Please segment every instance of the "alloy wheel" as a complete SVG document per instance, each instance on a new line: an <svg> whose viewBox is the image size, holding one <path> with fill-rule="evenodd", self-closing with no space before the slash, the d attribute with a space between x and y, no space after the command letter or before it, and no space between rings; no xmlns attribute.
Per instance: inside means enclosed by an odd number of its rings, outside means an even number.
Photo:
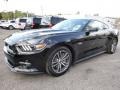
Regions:
<svg viewBox="0 0 120 90"><path fill-rule="evenodd" d="M70 53L65 50L61 50L57 52L54 56L52 60L52 67L53 71L57 73L61 73L65 71L67 69L68 69L70 63L70 59L71 59L69 54Z"/></svg>

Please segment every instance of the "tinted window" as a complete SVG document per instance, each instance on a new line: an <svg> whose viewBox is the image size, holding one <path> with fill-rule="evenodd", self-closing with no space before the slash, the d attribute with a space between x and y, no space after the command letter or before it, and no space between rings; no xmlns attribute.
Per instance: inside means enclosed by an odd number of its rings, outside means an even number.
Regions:
<svg viewBox="0 0 120 90"><path fill-rule="evenodd" d="M10 23L15 23L15 21L10 21Z"/></svg>
<svg viewBox="0 0 120 90"><path fill-rule="evenodd" d="M24 22L24 23L28 20L24 19L20 19L19 22Z"/></svg>
<svg viewBox="0 0 120 90"><path fill-rule="evenodd" d="M58 30L68 30L73 31L82 30L84 26L88 23L89 20L85 19L73 19L71 20L66 20L59 23L52 27L53 29Z"/></svg>
<svg viewBox="0 0 120 90"><path fill-rule="evenodd" d="M6 21L2 21L0 22L4 22Z"/></svg>
<svg viewBox="0 0 120 90"><path fill-rule="evenodd" d="M40 24L41 22L41 18L35 18L34 17L33 22L36 23Z"/></svg>
<svg viewBox="0 0 120 90"><path fill-rule="evenodd" d="M55 25L56 24L66 19L62 18L56 17L51 17L51 24Z"/></svg>
<svg viewBox="0 0 120 90"><path fill-rule="evenodd" d="M59 22L58 18L54 17L51 17L51 24L53 25L58 23L56 22Z"/></svg>
<svg viewBox="0 0 120 90"><path fill-rule="evenodd" d="M104 24L102 22L96 21L92 21L88 24L87 28L89 28L91 30L95 28L100 29L98 30L103 30L104 28Z"/></svg>

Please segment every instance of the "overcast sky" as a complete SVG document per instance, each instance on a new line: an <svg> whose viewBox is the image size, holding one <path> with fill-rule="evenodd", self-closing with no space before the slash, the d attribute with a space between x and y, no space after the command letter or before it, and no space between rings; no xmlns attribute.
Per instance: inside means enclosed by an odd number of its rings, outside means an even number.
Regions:
<svg viewBox="0 0 120 90"><path fill-rule="evenodd" d="M92 14L98 13L102 16L103 16L120 17L120 0L8 0L7 4L5 1L6 0L0 0L0 11L2 11L7 10L5 11L14 10L19 10L27 12L28 10L28 12L32 12L36 14L41 15L41 13L46 14L55 14L60 13L67 14L71 13L69 14L74 14L78 11L80 11L80 14L84 15L85 14L94 15Z"/></svg>

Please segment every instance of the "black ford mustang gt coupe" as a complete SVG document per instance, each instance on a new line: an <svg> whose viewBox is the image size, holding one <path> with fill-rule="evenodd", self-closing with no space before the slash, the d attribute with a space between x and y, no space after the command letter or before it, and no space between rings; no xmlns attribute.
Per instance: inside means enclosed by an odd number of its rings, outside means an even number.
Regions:
<svg viewBox="0 0 120 90"><path fill-rule="evenodd" d="M62 75L68 70L71 65L75 63L89 58L105 52L111 54L115 53L116 48L118 41L118 34L119 34L118 30L112 28L112 26L106 22L96 19L69 19L71 20L66 20L59 23L53 27L49 29L26 31L12 34L12 35L5 39L4 51L6 59L5 58L6 63L12 71L21 73L32 74L43 72L47 72L49 74L54 76L58 76Z"/></svg>

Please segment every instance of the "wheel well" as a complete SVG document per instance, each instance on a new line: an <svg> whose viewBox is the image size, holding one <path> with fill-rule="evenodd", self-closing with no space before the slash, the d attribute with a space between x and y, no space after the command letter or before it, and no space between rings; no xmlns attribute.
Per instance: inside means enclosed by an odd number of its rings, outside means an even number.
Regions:
<svg viewBox="0 0 120 90"><path fill-rule="evenodd" d="M62 46L66 47L71 51L72 55L72 64L74 62L75 58L75 52L73 48L69 45L64 43L60 43L55 45L51 48L56 48Z"/></svg>
<svg viewBox="0 0 120 90"><path fill-rule="evenodd" d="M14 26L13 25L9 25L8 28L11 26L14 28Z"/></svg>
<svg viewBox="0 0 120 90"><path fill-rule="evenodd" d="M9 25L9 27L12 26L13 28L13 25Z"/></svg>

